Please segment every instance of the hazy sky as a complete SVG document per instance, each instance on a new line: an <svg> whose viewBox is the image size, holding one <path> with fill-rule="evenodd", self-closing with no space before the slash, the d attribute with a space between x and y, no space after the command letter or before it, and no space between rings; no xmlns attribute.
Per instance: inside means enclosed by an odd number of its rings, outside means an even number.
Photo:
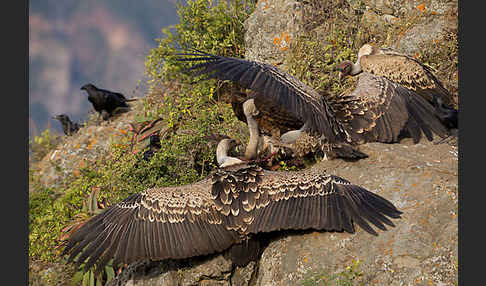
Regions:
<svg viewBox="0 0 486 286"><path fill-rule="evenodd" d="M144 61L151 48L157 47L155 39L162 36L161 29L178 21L174 1L164 0L108 0L104 1L88 0L32 0L29 5L29 135L36 135L49 126L62 134L61 123L50 118L57 114L65 113L74 121L85 120L92 109L85 92L80 90L81 85L92 83L101 88L120 92L129 97L143 95L144 86ZM138 92L134 94L138 81L142 82Z"/></svg>

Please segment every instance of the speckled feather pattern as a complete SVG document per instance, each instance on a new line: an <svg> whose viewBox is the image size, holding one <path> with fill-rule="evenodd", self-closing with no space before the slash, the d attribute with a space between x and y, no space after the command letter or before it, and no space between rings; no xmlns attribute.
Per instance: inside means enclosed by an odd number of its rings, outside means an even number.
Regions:
<svg viewBox="0 0 486 286"><path fill-rule="evenodd" d="M184 258L222 251L256 233L284 229L307 229L330 230L354 232L353 220L369 233L378 235L369 223L385 231L384 224L395 226L386 216L399 218L401 213L388 201L372 193L341 178L327 174L320 168L312 168L296 172L274 172L264 170L257 166L242 164L216 170L209 178L197 183L177 187L153 188L133 195L107 209L87 222L70 237L62 254L70 254L68 262L77 259L77 266L86 261L85 269L95 265L98 272L112 257L115 265L132 262L145 258L155 260Z"/></svg>
<svg viewBox="0 0 486 286"><path fill-rule="evenodd" d="M391 49L373 47L372 51L363 51L360 60L360 64L363 71L386 77L390 80L395 82L405 87L414 91L431 102L432 94L440 95L444 102L451 106L453 102L453 97L433 73L432 69L411 56L397 52Z"/></svg>

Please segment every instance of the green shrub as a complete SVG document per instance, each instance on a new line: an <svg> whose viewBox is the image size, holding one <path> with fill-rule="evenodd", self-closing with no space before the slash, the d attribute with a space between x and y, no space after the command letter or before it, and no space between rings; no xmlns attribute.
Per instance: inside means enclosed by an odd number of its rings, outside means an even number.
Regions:
<svg viewBox="0 0 486 286"><path fill-rule="evenodd" d="M336 273L330 273L324 269L320 271L313 271L306 274L304 280L300 281L300 285L305 286L313 286L317 285L324 286L344 286L365 285L361 281L362 277L364 273L359 270L360 260L353 260L352 265L346 267L346 269L340 272Z"/></svg>
<svg viewBox="0 0 486 286"><path fill-rule="evenodd" d="M40 136L36 136L32 139L29 138L29 160L33 162L40 161L50 151L55 148L62 138L59 134L57 134L49 129L45 129Z"/></svg>
<svg viewBox="0 0 486 286"><path fill-rule="evenodd" d="M58 245L66 234L62 230L69 226L84 222L94 214L83 207L90 199L91 192L99 189L98 202L105 200L108 205L116 203L129 195L149 188L184 184L193 182L207 175L215 166L215 143L207 137L212 134L224 134L242 140L247 136L244 124L236 119L229 104L223 100L226 86L214 81L203 81L196 84L188 84L192 80L181 74L179 65L170 59L179 47L188 47L194 45L199 49L229 56L242 56L244 51L243 42L243 22L250 13L253 5L240 1L223 1L191 0L185 5L178 4L178 13L181 18L179 24L163 30L166 37L158 40L159 46L152 50L146 61L146 70L149 77L150 92L142 100L141 109L133 111L137 121L153 120L160 117L172 129L161 141L162 149L149 161L143 161L141 152L134 154L131 149L129 140L124 136L112 142L108 156L99 159L78 170L79 174L70 176L61 185L68 186L64 189L43 188L36 184L36 191L29 195L29 255L32 261L52 262L64 261L58 257L63 248ZM45 131L39 144L52 148L49 131ZM37 183L38 174L32 168L31 181Z"/></svg>

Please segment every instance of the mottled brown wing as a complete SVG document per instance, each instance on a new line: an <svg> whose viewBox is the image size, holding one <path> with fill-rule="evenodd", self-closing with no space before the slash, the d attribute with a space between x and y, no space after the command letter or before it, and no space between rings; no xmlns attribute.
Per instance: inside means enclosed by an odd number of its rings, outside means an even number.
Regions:
<svg viewBox="0 0 486 286"><path fill-rule="evenodd" d="M433 140L433 133L444 138L449 133L435 113L434 107L426 100L412 91L383 77L364 72L359 75L355 89L350 93L337 98L333 103L333 107L336 111L336 116L354 142L361 143L377 141L387 143L398 142L402 132L408 133L417 143L421 138L423 133L429 140Z"/></svg>
<svg viewBox="0 0 486 286"><path fill-rule="evenodd" d="M278 134L280 135L292 130L297 130L301 128L304 123L295 116L293 114L274 102L254 91L250 91L248 94L250 98L253 98L255 105L259 112L258 116L255 116L255 120L257 120L260 131L264 134L270 135L274 135L278 129Z"/></svg>
<svg viewBox="0 0 486 286"><path fill-rule="evenodd" d="M425 65L413 57L390 50L381 50L381 54L368 55L360 57L360 63L363 71L386 77L391 80L412 90L426 99L431 103L434 96L440 96L446 105L453 106L453 102L452 94L448 92L434 74L431 68Z"/></svg>
<svg viewBox="0 0 486 286"><path fill-rule="evenodd" d="M275 172L265 171L258 167L252 166L235 172L219 171L213 178L213 198L217 201L216 206L223 214L229 216L230 228L244 234L274 231L284 229L308 229L344 231L354 233L353 221L357 223L370 234L378 235L368 222L385 231L385 224L395 226L386 216L399 219L401 213L389 201L358 186L353 185L341 178L326 174L322 171L314 168L298 172Z"/></svg>
<svg viewBox="0 0 486 286"><path fill-rule="evenodd" d="M343 142L345 138L341 128L335 119L333 113L328 104L317 92L297 79L273 66L258 62L241 59L213 55L197 51L199 52L178 55L183 57L177 61L200 62L190 67L186 71L191 72L193 76L205 75L209 78L216 78L222 80L228 80L239 83L242 87L250 89L256 92L267 100L271 101L287 111L302 122L307 123L308 131L313 134L323 135L331 142Z"/></svg>
<svg viewBox="0 0 486 286"><path fill-rule="evenodd" d="M326 174L321 170L313 168L298 172L272 172L266 171L264 179L260 187L266 195L266 202L260 202L254 209L254 221L247 230L251 233L266 232L284 229L311 229L333 231L343 231L354 233L353 221L370 234L377 235L377 232L369 225L371 224L385 231L385 225L394 226L391 220L386 216L399 219L401 212L394 207L392 203L377 195L336 176Z"/></svg>
<svg viewBox="0 0 486 286"><path fill-rule="evenodd" d="M225 217L216 211L215 207L210 197L210 180L206 180L199 183L179 187L159 188L150 189L133 195L129 197L86 222L81 228L70 237L62 255L70 253L69 262L76 258L77 267L85 261L85 270L96 264L96 271L101 270L110 259L114 258L114 265L121 263L130 263L145 258L156 260L171 258L183 258L207 254L224 250L240 239L236 232L228 231L225 227Z"/></svg>
<svg viewBox="0 0 486 286"><path fill-rule="evenodd" d="M260 203L266 201L266 194L259 187L263 179L263 170L261 167L252 165L248 166L244 165L217 170L212 176L212 188L211 195L217 210L224 216L228 217L228 223L227 228L238 232L242 234L246 234L248 225L253 222L254 217L252 212L256 206L260 206Z"/></svg>

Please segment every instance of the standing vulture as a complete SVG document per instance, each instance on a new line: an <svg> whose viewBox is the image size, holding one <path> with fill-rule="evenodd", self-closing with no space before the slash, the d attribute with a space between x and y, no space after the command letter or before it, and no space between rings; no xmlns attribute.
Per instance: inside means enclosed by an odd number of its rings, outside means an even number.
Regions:
<svg viewBox="0 0 486 286"><path fill-rule="evenodd" d="M191 53L179 54L178 61L186 61L196 63L185 70L194 76L205 75L209 78L233 81L250 90L259 127L264 134L276 129L286 132L281 137L288 143L295 143L303 132L333 146L348 146L347 150L355 150L348 147L370 142L394 143L399 141L403 136L412 136L416 143L425 134L429 140L433 140L433 133L441 137L447 137L449 131L434 114L436 109L429 102L408 89L384 77L367 74L361 77L354 91L340 96L334 100L329 100L310 87L283 71L273 66L253 61L214 55L198 51Z"/></svg>
<svg viewBox="0 0 486 286"><path fill-rule="evenodd" d="M453 108L453 96L442 84L433 73L432 69L414 58L405 54L400 53L389 48L378 48L366 43L359 49L357 63L346 60L339 64L340 77L349 75L353 76L365 72L384 77L413 91L423 97L429 102L436 107L435 111L437 115L446 126L450 129L458 129L458 111Z"/></svg>
<svg viewBox="0 0 486 286"><path fill-rule="evenodd" d="M67 241L62 255L70 254L68 261L72 262L76 258L77 267L85 261L85 270L95 265L98 272L113 258L113 265L127 264L148 258L152 260L179 259L220 252L238 245L258 233L290 229L314 229L318 230L355 232L354 222L371 234L378 235L370 224L386 231L385 225L395 226L389 218L400 218L401 212L389 201L359 186L353 184L342 178L327 174L318 164L309 169L294 172L274 171L267 171L257 166L227 156L228 149L233 147L235 140L223 139L217 145L217 162L222 166L205 179L196 183L182 186L158 188L152 188L132 195L92 218L72 234Z"/></svg>
<svg viewBox="0 0 486 286"><path fill-rule="evenodd" d="M73 123L70 119L66 114L60 114L55 116L52 118L60 121L62 125L64 134L68 136L70 136L78 131L80 127L78 124L79 123Z"/></svg>
<svg viewBox="0 0 486 286"><path fill-rule="evenodd" d="M82 86L81 89L86 91L88 95L88 100L92 103L93 107L104 120L108 120L112 116L118 112L124 112L129 111L130 108L127 102L132 101L137 99L126 99L123 94L102 89L97 88L97 87L90 83Z"/></svg>

